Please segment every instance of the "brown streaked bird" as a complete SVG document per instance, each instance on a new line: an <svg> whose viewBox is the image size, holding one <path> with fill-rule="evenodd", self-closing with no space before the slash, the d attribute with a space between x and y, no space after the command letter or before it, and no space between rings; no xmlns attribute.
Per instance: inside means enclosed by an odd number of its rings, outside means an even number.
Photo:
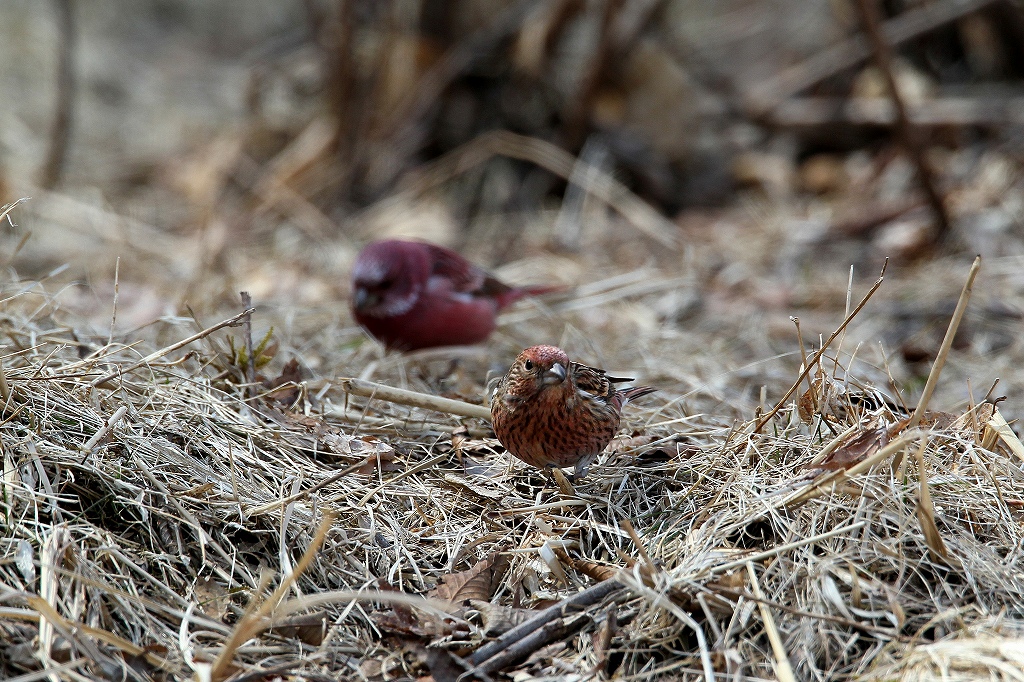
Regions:
<svg viewBox="0 0 1024 682"><path fill-rule="evenodd" d="M654 392L654 388L644 386L618 389L613 384L633 380L606 376L605 371L570 361L565 351L555 346L539 345L523 350L495 388L491 398L491 412L494 431L502 445L513 455L530 465L544 469L575 466L575 479L583 478L592 463L615 436L620 424L621 409L629 400Z"/></svg>

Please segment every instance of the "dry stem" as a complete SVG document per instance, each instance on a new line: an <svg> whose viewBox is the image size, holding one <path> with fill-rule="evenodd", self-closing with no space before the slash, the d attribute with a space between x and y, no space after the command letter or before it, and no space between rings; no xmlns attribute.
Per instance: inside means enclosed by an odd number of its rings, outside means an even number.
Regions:
<svg viewBox="0 0 1024 682"><path fill-rule="evenodd" d="M413 391L391 387L376 383L353 378L339 378L338 382L339 388L345 392L353 395L447 413L460 416L490 420L490 410L485 407L465 402Z"/></svg>

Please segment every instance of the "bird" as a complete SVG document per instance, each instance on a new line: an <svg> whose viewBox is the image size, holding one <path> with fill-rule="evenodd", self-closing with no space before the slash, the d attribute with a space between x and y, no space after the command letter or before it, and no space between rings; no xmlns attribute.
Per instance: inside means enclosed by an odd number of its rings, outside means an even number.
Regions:
<svg viewBox="0 0 1024 682"><path fill-rule="evenodd" d="M352 271L352 310L355 320L370 334L390 350L407 351L440 346L472 345L485 341L496 327L496 314L524 297L552 292L562 288L555 286L537 286L515 287L504 283L452 250L427 242L390 239L369 243L358 255Z"/></svg>
<svg viewBox="0 0 1024 682"><path fill-rule="evenodd" d="M591 464L607 446L619 429L621 410L628 401L652 393L657 389L646 386L618 389L614 384L634 380L608 376L605 371L571 361L561 348L549 345L537 345L523 350L493 391L490 403L493 429L500 443L514 456L530 465L554 473L553 469L574 466L574 479L579 480L585 476Z"/></svg>

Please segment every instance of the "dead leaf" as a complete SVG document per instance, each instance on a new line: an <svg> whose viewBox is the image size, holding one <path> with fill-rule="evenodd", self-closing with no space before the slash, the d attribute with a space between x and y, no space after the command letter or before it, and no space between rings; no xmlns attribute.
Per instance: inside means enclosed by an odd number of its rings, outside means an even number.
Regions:
<svg viewBox="0 0 1024 682"><path fill-rule="evenodd" d="M294 405L300 396L302 389L300 384L302 379L300 366L297 359L293 358L286 363L278 377L271 379L265 379L260 383L266 392L264 396L265 400L272 400L286 406Z"/></svg>
<svg viewBox="0 0 1024 682"><path fill-rule="evenodd" d="M526 621L538 612L532 609L516 608L474 599L469 599L469 606L479 612L484 628L484 634L489 637L496 637Z"/></svg>
<svg viewBox="0 0 1024 682"><path fill-rule="evenodd" d="M377 472L378 468L382 472L392 472L401 470L402 466L395 461L396 454L392 448L375 454L368 455L363 463L354 473L372 477Z"/></svg>
<svg viewBox="0 0 1024 682"><path fill-rule="evenodd" d="M617 567L605 564L601 564L587 560L575 560L573 567L577 570L586 575L595 581L600 582L615 577L621 570Z"/></svg>
<svg viewBox="0 0 1024 682"><path fill-rule="evenodd" d="M923 531L927 545L935 557L948 564L949 555L935 521L935 512L930 495L927 473L927 467L924 456L927 443L927 439L922 439L916 455L920 488L917 510L917 515Z"/></svg>
<svg viewBox="0 0 1024 682"><path fill-rule="evenodd" d="M811 379L812 387L803 392L798 400L798 414L805 423L812 423L816 415L830 421L853 424L868 417L894 419L906 412L895 401L876 389L852 388L830 376L818 374Z"/></svg>
<svg viewBox="0 0 1024 682"><path fill-rule="evenodd" d="M444 649L433 647L427 647L423 659L430 671L430 679L434 682L456 682L465 671L465 669L456 663L451 653Z"/></svg>
<svg viewBox="0 0 1024 682"><path fill-rule="evenodd" d="M380 678L382 671L382 662L376 659L365 659L359 666L359 672L368 679Z"/></svg>
<svg viewBox="0 0 1024 682"><path fill-rule="evenodd" d="M453 474L444 474L443 479L446 482L470 492L483 499L494 501L499 501L505 498L506 492L500 489L489 489L481 485L477 485L470 481Z"/></svg>
<svg viewBox="0 0 1024 682"><path fill-rule="evenodd" d="M297 638L303 642L312 646L318 646L322 643L330 624L327 612L321 611L317 613L304 614L284 619L275 623L270 631L288 639Z"/></svg>
<svg viewBox="0 0 1024 682"><path fill-rule="evenodd" d="M463 426L453 430L451 439L452 449L458 458L466 474L493 477L504 475L505 466L494 466L477 458L493 457L497 452L501 452L500 445L496 448L497 442L493 439L472 438L467 427ZM478 456L472 458L471 454Z"/></svg>
<svg viewBox="0 0 1024 682"><path fill-rule="evenodd" d="M340 433L337 429L332 427L319 417L308 416L294 412L280 412L280 418L289 423L300 427L311 433L320 430L325 430L332 433Z"/></svg>
<svg viewBox="0 0 1024 682"><path fill-rule="evenodd" d="M614 438L606 450L610 454L634 453L645 446L650 444L657 440L657 437L652 435L632 435Z"/></svg>
<svg viewBox="0 0 1024 682"><path fill-rule="evenodd" d="M817 409L817 405L816 396L813 388L809 388L800 395L797 404L799 416L803 422L808 424L812 423Z"/></svg>
<svg viewBox="0 0 1024 682"><path fill-rule="evenodd" d="M464 604L473 599L484 601L488 601L510 565L506 554L495 552L479 562L468 570L449 574L442 577L440 583L427 596L449 601L454 604Z"/></svg>
<svg viewBox="0 0 1024 682"><path fill-rule="evenodd" d="M379 466L383 472L401 470L401 465L396 462L397 454L390 444L371 436L358 437L332 431L321 435L318 445L319 450L324 453L345 456L354 456L363 458L363 464L355 473L372 476Z"/></svg>
<svg viewBox="0 0 1024 682"><path fill-rule="evenodd" d="M888 429L883 425L873 429L863 431L855 436L847 443L837 448L822 461L813 465L814 468L833 470L847 469L869 457L885 446L889 441Z"/></svg>
<svg viewBox="0 0 1024 682"><path fill-rule="evenodd" d="M147 654L154 654L162 658L166 658L168 651L167 647L159 644L146 644L138 654L123 653L125 662L133 671L137 673L139 678L152 680L159 682L169 679L168 672L157 667L150 662L147 658Z"/></svg>
<svg viewBox="0 0 1024 682"><path fill-rule="evenodd" d="M432 638L439 635L449 634L451 628L441 621L427 614L421 614L406 604L394 603L389 606L387 611L373 613L372 618L377 627L383 631L399 635L423 638ZM378 582L378 589L385 591L400 592L386 581L381 578Z"/></svg>
<svg viewBox="0 0 1024 682"><path fill-rule="evenodd" d="M847 399L845 386L828 375L823 375L819 373L811 379L811 387L804 391L797 403L799 415L804 422L811 423L816 415L834 422L844 420L847 412Z"/></svg>
<svg viewBox="0 0 1024 682"><path fill-rule="evenodd" d="M612 641L617 629L617 606L613 603L608 606L605 616L605 618L600 627L592 636L592 643L596 659L596 663L594 667L595 671L607 672L610 650Z"/></svg>
<svg viewBox="0 0 1024 682"><path fill-rule="evenodd" d="M931 427L935 430L946 430L952 426L957 419L956 415L946 412L931 410L926 410L920 421L920 426L927 426Z"/></svg>
<svg viewBox="0 0 1024 682"><path fill-rule="evenodd" d="M212 619L223 621L227 614L230 601L230 595L226 588L211 577L207 577L198 580L194 588L194 598L203 613Z"/></svg>
<svg viewBox="0 0 1024 682"><path fill-rule="evenodd" d="M585 559L575 559L569 556L565 550L560 548L555 548L554 551L559 559L575 570L580 572L598 582L615 577L621 569L617 567L605 564L601 564Z"/></svg>
<svg viewBox="0 0 1024 682"><path fill-rule="evenodd" d="M971 430L972 431L988 422L994 414L996 407L993 403L985 401L975 406L974 410L970 410L956 418L952 423L952 428L961 431Z"/></svg>
<svg viewBox="0 0 1024 682"><path fill-rule="evenodd" d="M746 583L746 578L744 572L738 571L728 571L719 575L717 578L705 584L708 589L724 588L735 590L742 590Z"/></svg>

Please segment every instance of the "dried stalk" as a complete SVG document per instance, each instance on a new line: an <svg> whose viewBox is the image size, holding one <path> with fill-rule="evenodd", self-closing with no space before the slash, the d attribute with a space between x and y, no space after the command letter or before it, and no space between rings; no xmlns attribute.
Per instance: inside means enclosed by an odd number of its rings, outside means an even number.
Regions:
<svg viewBox="0 0 1024 682"><path fill-rule="evenodd" d="M374 399L456 415L460 416L490 420L490 410L485 407L465 402L388 386L353 378L341 378L337 380L340 389L348 394Z"/></svg>

